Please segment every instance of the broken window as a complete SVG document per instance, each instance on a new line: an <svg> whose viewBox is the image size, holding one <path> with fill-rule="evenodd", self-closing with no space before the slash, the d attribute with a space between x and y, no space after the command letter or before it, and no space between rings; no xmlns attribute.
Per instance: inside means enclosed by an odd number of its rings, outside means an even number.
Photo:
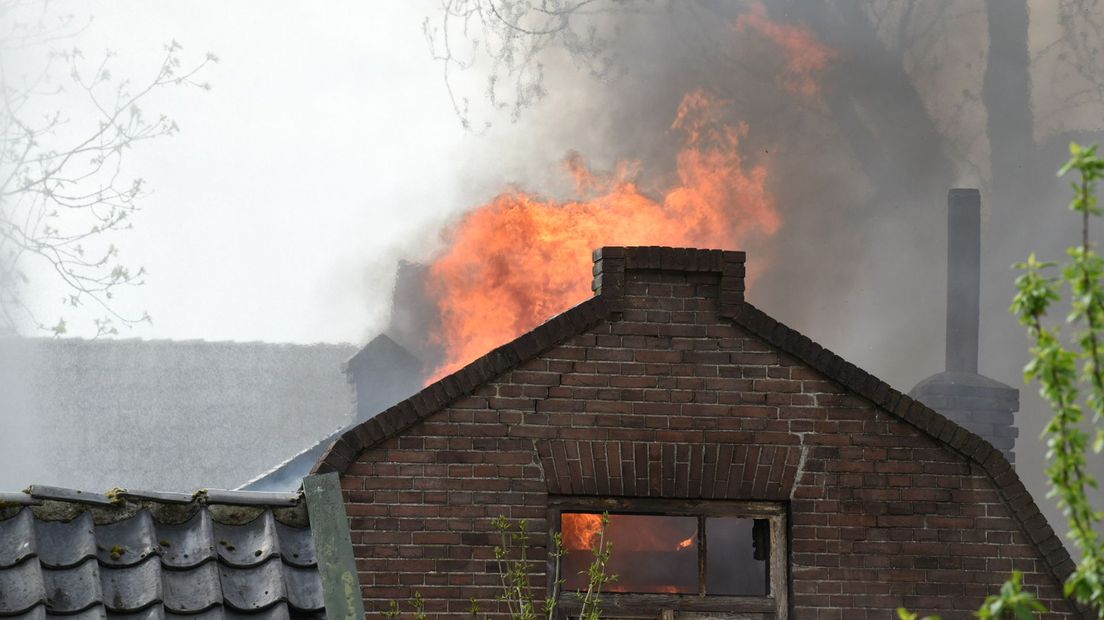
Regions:
<svg viewBox="0 0 1104 620"><path fill-rule="evenodd" d="M594 558L593 549L603 540L613 546L606 572L617 577L604 588L603 599L612 601L603 607L645 611L694 612L742 613L751 618L784 618L786 596L784 507L778 504L757 502L687 502L671 500L648 500L553 498L553 523L561 533L565 552L560 562L559 576L563 581L560 599L569 616L578 591L588 588L587 570ZM608 523L602 532L602 513L608 514Z"/></svg>

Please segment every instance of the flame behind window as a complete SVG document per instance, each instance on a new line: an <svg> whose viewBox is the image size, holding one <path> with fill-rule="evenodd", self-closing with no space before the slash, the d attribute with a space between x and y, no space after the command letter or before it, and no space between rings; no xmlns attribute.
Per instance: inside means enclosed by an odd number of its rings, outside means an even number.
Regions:
<svg viewBox="0 0 1104 620"><path fill-rule="evenodd" d="M697 593L699 589L697 517L679 516L611 514L605 532L605 540L613 546L607 572L618 576L606 589L613 592L657 593ZM601 527L601 515L584 513L563 513L561 523L566 553L561 568L561 576L566 579L565 589L585 589L587 584L586 569L593 560L592 549L597 545Z"/></svg>
<svg viewBox="0 0 1104 620"><path fill-rule="evenodd" d="M635 593L699 594L701 579L699 575L699 516L611 514L604 533L605 541L613 546L607 572L618 577L606 586L606 591ZM704 517L706 540L706 595L763 596L769 593L770 526L768 520L737 517ZM602 535L601 515L593 513L564 513L560 516L565 552L561 567L565 590L581 590L587 587L587 569L593 560L593 553Z"/></svg>

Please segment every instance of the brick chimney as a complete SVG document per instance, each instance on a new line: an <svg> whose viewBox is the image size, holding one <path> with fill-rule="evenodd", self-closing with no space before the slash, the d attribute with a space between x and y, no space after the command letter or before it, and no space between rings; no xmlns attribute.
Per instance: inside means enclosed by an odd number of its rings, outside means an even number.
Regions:
<svg viewBox="0 0 1104 620"><path fill-rule="evenodd" d="M1009 462L1014 464L1014 446L1018 431L1015 426L1014 415L1018 408L1018 390L978 373L978 359L980 291L980 195L977 189L951 189L948 194L948 221L947 304L945 370L922 381L910 392L911 396L984 438L1004 453Z"/></svg>

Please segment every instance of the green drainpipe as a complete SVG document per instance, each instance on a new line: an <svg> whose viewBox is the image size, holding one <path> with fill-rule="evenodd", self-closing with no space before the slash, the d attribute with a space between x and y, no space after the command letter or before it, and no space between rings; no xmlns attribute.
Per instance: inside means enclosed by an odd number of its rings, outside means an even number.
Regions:
<svg viewBox="0 0 1104 620"><path fill-rule="evenodd" d="M317 564L323 586L327 619L332 620L364 620L365 616L362 597L358 579L348 522L341 493L338 473L330 473L305 476L303 485L317 559Z"/></svg>

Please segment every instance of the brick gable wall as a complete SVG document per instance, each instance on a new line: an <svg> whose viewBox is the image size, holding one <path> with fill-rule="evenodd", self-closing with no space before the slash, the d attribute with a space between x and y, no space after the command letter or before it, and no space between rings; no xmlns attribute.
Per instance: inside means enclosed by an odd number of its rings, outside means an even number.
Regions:
<svg viewBox="0 0 1104 620"><path fill-rule="evenodd" d="M341 470L366 611L385 611L390 599L409 600L420 591L433 617L464 617L474 596L485 611L494 610L499 580L492 549L498 541L490 522L497 515L530 520L536 546L531 555L542 563L548 494L785 501L789 506L791 618L890 618L899 605L963 619L1016 568L1025 572L1025 583L1061 618L1070 614L1052 567L1068 565L1068 557L1047 526L1032 522L1037 511L1017 480L994 480L993 469L959 451L850 390L724 316L727 290L733 289L717 272L647 269L629 270L616 282L620 303L590 312L588 326L573 325L580 334L543 347L544 351L424 416L401 412L406 425L386 418L346 441L321 465ZM371 447L358 454L347 445L354 438ZM967 436L957 444L977 449Z"/></svg>

